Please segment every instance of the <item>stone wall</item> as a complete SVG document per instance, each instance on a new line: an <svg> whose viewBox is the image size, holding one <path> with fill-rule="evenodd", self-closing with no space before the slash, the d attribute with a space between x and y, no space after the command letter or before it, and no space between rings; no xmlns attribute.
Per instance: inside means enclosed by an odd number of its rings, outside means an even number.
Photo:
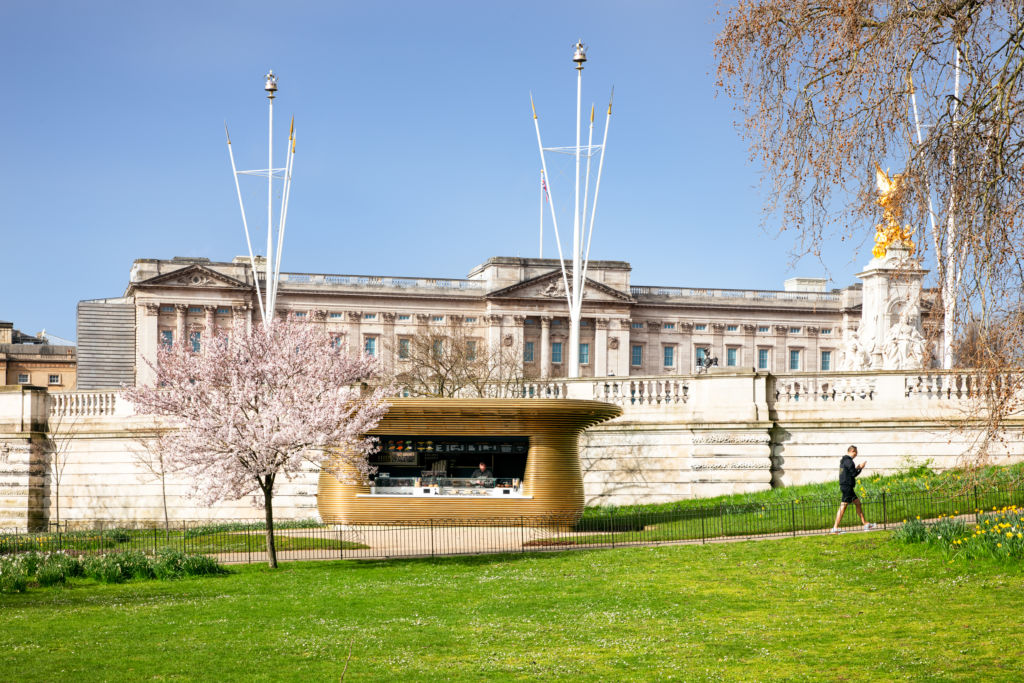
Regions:
<svg viewBox="0 0 1024 683"><path fill-rule="evenodd" d="M937 468L954 468L980 435L978 429L962 428L977 411L978 395L968 374L944 372L801 373L779 376L753 372L722 371L696 376L562 380L529 384L525 395L540 398L575 398L603 400L623 406L624 416L589 430L581 441L581 459L588 505L660 502L836 479L839 458L849 444L857 444L868 472L889 472L928 460ZM114 392L80 392L49 395L42 388L14 387L0 393L0 527L22 527L56 520L57 495L52 466L56 431L73 430L66 449L67 463L60 481L61 520L153 521L164 517L160 479L145 466L145 441L158 426L151 419L135 416ZM245 500L205 507L189 497L190 483L170 474L165 485L171 519L260 519L263 513ZM316 517L316 473L312 466L292 481L279 482L274 515L281 520ZM996 462L1016 462L1024 458L1024 419L1010 424Z"/></svg>

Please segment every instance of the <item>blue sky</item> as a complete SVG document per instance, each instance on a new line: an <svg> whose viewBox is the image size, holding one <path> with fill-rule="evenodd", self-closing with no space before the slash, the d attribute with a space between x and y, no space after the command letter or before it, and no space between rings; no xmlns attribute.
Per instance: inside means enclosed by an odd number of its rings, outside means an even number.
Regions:
<svg viewBox="0 0 1024 683"><path fill-rule="evenodd" d="M842 287L869 258L871 225L859 247L834 241L820 263L808 257L792 267L793 235L762 215L760 172L734 128L733 102L715 95L712 44L718 28L710 2L519 2L261 3L257 2L85 3L7 0L0 5L0 49L5 67L0 133L0 317L31 333L42 329L74 339L76 301L122 294L133 259L185 255L227 260L246 251L222 128L228 121L240 169L266 166L266 107L261 78L270 67L280 76L275 133L283 144L289 116L294 113L299 137L283 264L284 271L460 277L491 255L537 255L539 160L529 106L529 91L536 97L545 146L572 144L574 136L575 79L570 47L580 36L590 46L583 100L602 108L614 83L615 102L591 256L631 262L633 284L776 289L786 277L828 275ZM265 230L265 185L244 180L254 230ZM552 171L557 203L569 210L571 185L566 165ZM556 253L549 238L544 255Z"/></svg>

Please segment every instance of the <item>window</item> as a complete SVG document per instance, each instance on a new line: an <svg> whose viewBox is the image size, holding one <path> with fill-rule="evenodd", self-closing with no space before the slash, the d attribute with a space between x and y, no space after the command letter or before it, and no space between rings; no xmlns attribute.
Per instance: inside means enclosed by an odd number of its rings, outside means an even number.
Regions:
<svg viewBox="0 0 1024 683"><path fill-rule="evenodd" d="M830 371L831 367L831 351L821 351L821 358L820 371Z"/></svg>
<svg viewBox="0 0 1024 683"><path fill-rule="evenodd" d="M670 330L672 330L676 328L676 324L674 323L664 323L663 325L663 329Z"/></svg>
<svg viewBox="0 0 1024 683"><path fill-rule="evenodd" d="M562 342L553 342L551 346L551 363L562 363Z"/></svg>
<svg viewBox="0 0 1024 683"><path fill-rule="evenodd" d="M792 334L798 334L802 331L800 327L790 327L789 329L789 333Z"/></svg>
<svg viewBox="0 0 1024 683"><path fill-rule="evenodd" d="M534 342L530 341L524 343L524 362L534 362Z"/></svg>
<svg viewBox="0 0 1024 683"><path fill-rule="evenodd" d="M631 366L641 366L643 359L643 345L631 345Z"/></svg>
<svg viewBox="0 0 1024 683"><path fill-rule="evenodd" d="M200 352L201 348L201 332L197 331L192 331L189 336L189 339L191 346L192 351L196 353Z"/></svg>
<svg viewBox="0 0 1024 683"><path fill-rule="evenodd" d="M695 326L695 330L698 331L706 331L708 325L704 324L698 324L696 325Z"/></svg>
<svg viewBox="0 0 1024 683"><path fill-rule="evenodd" d="M466 341L466 356L468 361L476 361L476 341L472 340Z"/></svg>
<svg viewBox="0 0 1024 683"><path fill-rule="evenodd" d="M231 314L231 308L229 307L217 307L216 312L219 315L227 315Z"/></svg>
<svg viewBox="0 0 1024 683"><path fill-rule="evenodd" d="M476 323L478 318L474 317L467 317L465 318L464 319L464 323Z"/></svg>
<svg viewBox="0 0 1024 683"><path fill-rule="evenodd" d="M442 355L443 349L443 340L435 339L432 345L432 355L435 360L439 359Z"/></svg>
<svg viewBox="0 0 1024 683"><path fill-rule="evenodd" d="M588 320L582 320L581 318L580 323L580 327L589 327L590 325L590 321Z"/></svg>
<svg viewBox="0 0 1024 683"><path fill-rule="evenodd" d="M589 364L589 343L579 343L579 364Z"/></svg>
<svg viewBox="0 0 1024 683"><path fill-rule="evenodd" d="M341 350L343 343L343 335L332 335L332 346L337 350Z"/></svg>
<svg viewBox="0 0 1024 683"><path fill-rule="evenodd" d="M398 321L409 321L412 317L408 314L400 314L396 317Z"/></svg>
<svg viewBox="0 0 1024 683"><path fill-rule="evenodd" d="M364 351L366 355L372 356L376 356L376 337L369 336L364 339Z"/></svg>
<svg viewBox="0 0 1024 683"><path fill-rule="evenodd" d="M758 369L763 370L769 369L769 349L763 348L758 349Z"/></svg>
<svg viewBox="0 0 1024 683"><path fill-rule="evenodd" d="M297 311L294 313L294 317L299 318L305 318L307 314L303 311Z"/></svg>
<svg viewBox="0 0 1024 683"><path fill-rule="evenodd" d="M555 319L551 321L551 326L561 326L563 322L559 319Z"/></svg>
<svg viewBox="0 0 1024 683"><path fill-rule="evenodd" d="M48 377L48 384L53 385L60 385L60 374L50 374Z"/></svg>
<svg viewBox="0 0 1024 683"><path fill-rule="evenodd" d="M632 322L631 324L631 328L634 329L643 329L645 325L641 322Z"/></svg>
<svg viewBox="0 0 1024 683"><path fill-rule="evenodd" d="M431 319L432 322L443 322L444 320L444 316L442 315L433 315Z"/></svg>
<svg viewBox="0 0 1024 683"><path fill-rule="evenodd" d="M26 373L19 373L17 379L19 384L29 384L29 375Z"/></svg>
<svg viewBox="0 0 1024 683"><path fill-rule="evenodd" d="M796 349L792 349L789 353L789 370L796 371L800 370L800 351Z"/></svg>
<svg viewBox="0 0 1024 683"><path fill-rule="evenodd" d="M537 324L537 320L534 318L526 318L524 322L525 325L534 326Z"/></svg>
<svg viewBox="0 0 1024 683"><path fill-rule="evenodd" d="M674 346L664 346L664 367L669 368L674 366Z"/></svg>
<svg viewBox="0 0 1024 683"><path fill-rule="evenodd" d="M160 312L169 313L174 312L175 309L173 305L161 305L160 308Z"/></svg>
<svg viewBox="0 0 1024 683"><path fill-rule="evenodd" d="M735 347L731 347L726 349L726 366L733 367L737 366L738 349Z"/></svg>
<svg viewBox="0 0 1024 683"><path fill-rule="evenodd" d="M343 317L343 314L340 312L330 312L329 317L333 319L338 319Z"/></svg>
<svg viewBox="0 0 1024 683"><path fill-rule="evenodd" d="M738 331L738 325L728 325L726 329L726 330L730 332L734 332Z"/></svg>
<svg viewBox="0 0 1024 683"><path fill-rule="evenodd" d="M702 347L698 347L695 352L696 364L699 366L705 358L707 358L709 354L709 350Z"/></svg>
<svg viewBox="0 0 1024 683"><path fill-rule="evenodd" d="M398 355L399 359L408 359L410 355L410 339L404 338L399 340L399 344Z"/></svg>
<svg viewBox="0 0 1024 683"><path fill-rule="evenodd" d="M820 330L820 333L824 335L831 334L832 334L832 328L824 328Z"/></svg>
<svg viewBox="0 0 1024 683"><path fill-rule="evenodd" d="M174 337L174 330L160 330L160 342L164 347L169 347L173 345Z"/></svg>
<svg viewBox="0 0 1024 683"><path fill-rule="evenodd" d="M366 313L362 316L364 320L376 320L378 314L374 313Z"/></svg>
<svg viewBox="0 0 1024 683"><path fill-rule="evenodd" d="M202 313L204 309L200 306L189 306L188 308L188 312L191 313Z"/></svg>
<svg viewBox="0 0 1024 683"><path fill-rule="evenodd" d="M757 329L758 333L768 333L771 329L767 326L759 326Z"/></svg>

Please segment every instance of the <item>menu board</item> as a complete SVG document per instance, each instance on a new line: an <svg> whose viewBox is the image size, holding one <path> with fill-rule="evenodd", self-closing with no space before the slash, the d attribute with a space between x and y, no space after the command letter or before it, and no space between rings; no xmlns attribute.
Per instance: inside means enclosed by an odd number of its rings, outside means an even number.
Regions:
<svg viewBox="0 0 1024 683"><path fill-rule="evenodd" d="M423 466L440 459L457 460L460 456L501 455L516 455L525 456L529 448L529 441L527 437L423 437L379 436L377 450L370 455L370 463L415 466Z"/></svg>

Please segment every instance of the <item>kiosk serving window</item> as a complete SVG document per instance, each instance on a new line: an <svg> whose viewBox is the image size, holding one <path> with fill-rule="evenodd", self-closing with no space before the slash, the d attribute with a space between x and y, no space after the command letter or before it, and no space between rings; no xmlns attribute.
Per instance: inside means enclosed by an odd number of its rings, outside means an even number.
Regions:
<svg viewBox="0 0 1024 683"><path fill-rule="evenodd" d="M371 495L447 495L512 496L519 495L526 465L529 442L528 437L474 437L385 435L378 437L378 448L369 456L369 463L376 468L371 490Z"/></svg>

